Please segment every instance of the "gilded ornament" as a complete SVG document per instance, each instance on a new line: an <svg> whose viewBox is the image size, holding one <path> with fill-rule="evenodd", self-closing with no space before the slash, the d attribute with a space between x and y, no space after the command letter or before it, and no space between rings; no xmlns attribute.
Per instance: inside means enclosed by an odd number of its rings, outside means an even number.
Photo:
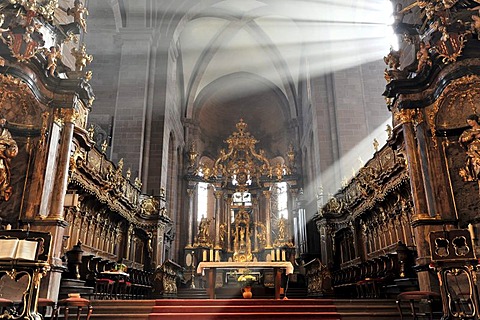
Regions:
<svg viewBox="0 0 480 320"><path fill-rule="evenodd" d="M71 108L62 108L60 112L61 112L61 118L58 119L61 121L67 123L74 123L79 116L79 112L75 109Z"/></svg>
<svg viewBox="0 0 480 320"><path fill-rule="evenodd" d="M139 190L142 186L142 183L139 177L136 177L134 182L135 188L136 186Z"/></svg>
<svg viewBox="0 0 480 320"><path fill-rule="evenodd" d="M466 149L466 153L467 157L465 167L460 169L459 173L464 181L479 181L480 175L480 130L479 117L475 114L471 114L473 115L468 116L466 121L470 128L466 130L460 135L459 140L460 144Z"/></svg>
<svg viewBox="0 0 480 320"><path fill-rule="evenodd" d="M46 68L48 72L49 75L53 77L57 67L57 60L61 60L62 56L59 49L55 46L51 46L49 50L45 48L42 50L45 56L47 61L47 65Z"/></svg>
<svg viewBox="0 0 480 320"><path fill-rule="evenodd" d="M13 191L11 184L11 159L17 156L18 152L18 147L16 142L13 138L6 126L7 122L4 116L0 114L0 201L8 201Z"/></svg>
<svg viewBox="0 0 480 320"><path fill-rule="evenodd" d="M374 137L373 144L373 145L375 152L378 152L379 148L379 143L377 139L375 138Z"/></svg>
<svg viewBox="0 0 480 320"><path fill-rule="evenodd" d="M93 61L93 56L89 54L87 54L86 50L86 46L83 42L79 49L76 48L72 48L71 51L72 54L75 59L75 71L83 71L84 68Z"/></svg>
<svg viewBox="0 0 480 320"><path fill-rule="evenodd" d="M148 216L148 215L152 215L156 213L159 209L159 205L160 205L159 201L157 200L152 196L150 196L142 201L140 207L140 209L141 213Z"/></svg>
<svg viewBox="0 0 480 320"><path fill-rule="evenodd" d="M394 115L397 120L400 124L411 123L414 121L415 113L416 115L416 110L414 109L402 109L398 111L394 113Z"/></svg>
<svg viewBox="0 0 480 320"><path fill-rule="evenodd" d="M447 101L448 103L446 109L455 110L467 100L471 107L472 113L476 113L476 108L475 101L476 97L480 92L480 77L476 75L468 75L453 81L445 88L440 96L431 107L426 109L427 121L432 134L432 138L435 139L436 133L436 118L441 106Z"/></svg>
<svg viewBox="0 0 480 320"><path fill-rule="evenodd" d="M89 82L92 78L93 73L92 72L91 70L90 70L86 72L84 76L84 80L87 82ZM93 102L89 103L90 105L94 102L92 101Z"/></svg>
<svg viewBox="0 0 480 320"><path fill-rule="evenodd" d="M89 14L88 10L86 9L81 1L77 0L75 0L74 3L74 7L72 8L68 8L67 11L67 15L72 16L73 16L75 24L76 22L84 32L87 33L86 16L90 15Z"/></svg>
<svg viewBox="0 0 480 320"><path fill-rule="evenodd" d="M210 237L210 225L212 221L211 219L205 218L203 215L199 223L198 230L196 237L196 240L193 246L196 247L200 246L207 247L212 247L212 243Z"/></svg>
<svg viewBox="0 0 480 320"><path fill-rule="evenodd" d="M389 141L392 137L392 132L393 132L392 128L388 123L386 126L386 130L385 130L387 134L387 138Z"/></svg>
<svg viewBox="0 0 480 320"><path fill-rule="evenodd" d="M95 127L92 123L88 130L88 138L93 141L94 139L95 131Z"/></svg>
<svg viewBox="0 0 480 320"><path fill-rule="evenodd" d="M17 58L17 61L22 62L27 61L33 57L39 50L40 45L43 43L43 38L42 34L38 32L40 25L34 24L32 17L30 13L27 14L30 16L24 16L25 24L17 26L17 30L23 30L23 33L16 31L15 33L12 31L10 29L5 37L1 37L4 43L8 46L13 57ZM5 32L7 30L1 30Z"/></svg>
<svg viewBox="0 0 480 320"><path fill-rule="evenodd" d="M432 63L429 52L430 46L427 42L427 45L425 42L421 41L419 44L419 48L416 55L417 61L418 62L417 66L416 73L420 73L422 70L428 66L431 67Z"/></svg>
<svg viewBox="0 0 480 320"><path fill-rule="evenodd" d="M190 145L190 147L188 153L189 169L193 169L195 165L198 154L196 150L196 143L194 142L193 141Z"/></svg>
<svg viewBox="0 0 480 320"><path fill-rule="evenodd" d="M108 146L107 140L104 140L104 141L101 146L101 150L102 154L106 154L106 153Z"/></svg>
<svg viewBox="0 0 480 320"><path fill-rule="evenodd" d="M290 174L292 170L283 163L279 162L274 166L271 166L269 161L265 155L265 151L261 149L257 152L254 146L259 142L246 130L247 124L241 119L236 125L237 131L228 137L226 141L228 145L227 150L221 149L219 155L212 166L208 166L202 163L195 169L196 174L200 176L205 180L218 179L222 179L224 185L231 183L235 186L237 192L245 192L255 182L260 186L260 177L267 177L271 179L275 176L276 180L282 180L284 176ZM196 150L192 149L189 153L189 164L192 165L196 157Z"/></svg>

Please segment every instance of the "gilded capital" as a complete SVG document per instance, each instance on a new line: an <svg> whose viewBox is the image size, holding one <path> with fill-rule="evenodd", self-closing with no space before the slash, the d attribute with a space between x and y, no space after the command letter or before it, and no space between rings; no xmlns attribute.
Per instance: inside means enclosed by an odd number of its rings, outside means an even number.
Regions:
<svg viewBox="0 0 480 320"><path fill-rule="evenodd" d="M271 198L271 194L272 192L268 190L265 190L264 189L263 194L265 197L265 198L269 199Z"/></svg>
<svg viewBox="0 0 480 320"><path fill-rule="evenodd" d="M397 111L394 115L396 119L400 124L411 123L415 120L414 119L416 113L416 109L402 109L398 111Z"/></svg>
<svg viewBox="0 0 480 320"><path fill-rule="evenodd" d="M61 112L61 116L62 120L66 123L74 123L75 121L79 116L79 115L78 111L72 108L62 108L60 112Z"/></svg>

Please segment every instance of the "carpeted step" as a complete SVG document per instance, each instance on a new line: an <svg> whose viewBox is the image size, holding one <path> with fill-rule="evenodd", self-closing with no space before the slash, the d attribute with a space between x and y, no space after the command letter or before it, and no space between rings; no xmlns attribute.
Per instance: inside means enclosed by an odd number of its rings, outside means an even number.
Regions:
<svg viewBox="0 0 480 320"><path fill-rule="evenodd" d="M282 319L309 320L311 319L332 320L341 320L340 316L335 312L316 313L304 312L293 312L285 313L279 312L257 313L253 313L247 312L239 314L240 313L166 313L150 314L148 320L178 320L182 319L197 320L203 320L248 319Z"/></svg>
<svg viewBox="0 0 480 320"><path fill-rule="evenodd" d="M249 306L241 305L228 305L206 306L155 306L152 311L152 313L266 313L277 312L288 313L298 311L314 313L336 312L336 308L332 305L321 305L317 306L313 305L305 305L297 304L295 305L247 305Z"/></svg>

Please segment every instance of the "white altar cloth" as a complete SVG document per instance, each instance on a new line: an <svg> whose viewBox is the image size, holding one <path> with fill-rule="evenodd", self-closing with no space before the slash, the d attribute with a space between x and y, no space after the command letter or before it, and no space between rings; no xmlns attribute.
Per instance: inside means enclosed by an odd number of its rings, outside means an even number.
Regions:
<svg viewBox="0 0 480 320"><path fill-rule="evenodd" d="M277 262L200 262L197 268L197 273L201 273L204 274L204 269L208 269L212 268L219 269L238 269L242 268L247 269L259 269L278 268L282 268L286 270L286 275L293 273L294 268L291 262L287 261L281 261Z"/></svg>

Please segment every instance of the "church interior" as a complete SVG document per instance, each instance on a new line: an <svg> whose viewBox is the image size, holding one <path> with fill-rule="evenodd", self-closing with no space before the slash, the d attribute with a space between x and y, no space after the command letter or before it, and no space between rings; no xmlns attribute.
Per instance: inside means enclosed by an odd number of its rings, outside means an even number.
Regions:
<svg viewBox="0 0 480 320"><path fill-rule="evenodd" d="M480 270L480 182L480 42L480 2L476 0L379 0L375 1L271 0L107 0L2 0L0 10L0 319L66 319L78 313L77 319L242 319L249 316L258 319L480 319L477 274Z"/></svg>

